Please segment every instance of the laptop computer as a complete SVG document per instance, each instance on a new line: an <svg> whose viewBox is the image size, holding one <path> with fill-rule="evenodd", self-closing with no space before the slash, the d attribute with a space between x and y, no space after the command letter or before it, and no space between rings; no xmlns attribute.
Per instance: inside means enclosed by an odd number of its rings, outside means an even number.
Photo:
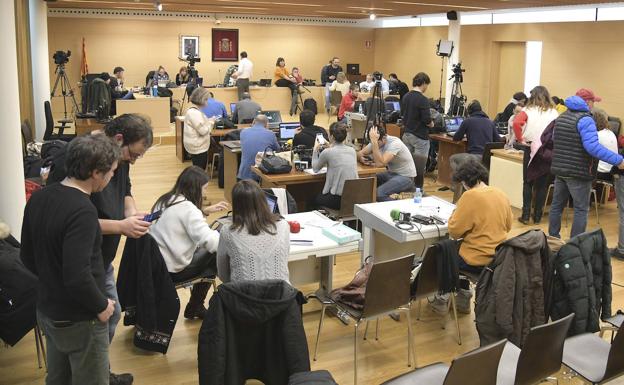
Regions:
<svg viewBox="0 0 624 385"><path fill-rule="evenodd" d="M269 110L265 111L260 111L260 114L266 115L269 122L269 127L267 128L274 129L278 129L279 125L282 121L281 115L280 111L276 110Z"/></svg>
<svg viewBox="0 0 624 385"><path fill-rule="evenodd" d="M238 103L230 103L230 111L232 115L234 113L236 109L236 104Z"/></svg>
<svg viewBox="0 0 624 385"><path fill-rule="evenodd" d="M448 118L444 118L448 134L454 134L459 128L464 119L463 117L452 117Z"/></svg>
<svg viewBox="0 0 624 385"><path fill-rule="evenodd" d="M166 88L168 83L170 82L167 80L158 80L157 86L162 88Z"/></svg>
<svg viewBox="0 0 624 385"><path fill-rule="evenodd" d="M258 85L261 87L270 87L272 82L272 79L260 79Z"/></svg>
<svg viewBox="0 0 624 385"><path fill-rule="evenodd" d="M387 113L390 113L394 111L399 111L399 113L401 109L400 105L400 102L396 101L386 101L385 104L385 108Z"/></svg>
<svg viewBox="0 0 624 385"><path fill-rule="evenodd" d="M277 197L265 191L265 194L268 206L271 213L279 213L279 211L277 203Z"/></svg>
<svg viewBox="0 0 624 385"><path fill-rule="evenodd" d="M286 141L293 138L297 129L301 126L299 122L288 122L286 123L280 123L279 126L279 139L282 141Z"/></svg>

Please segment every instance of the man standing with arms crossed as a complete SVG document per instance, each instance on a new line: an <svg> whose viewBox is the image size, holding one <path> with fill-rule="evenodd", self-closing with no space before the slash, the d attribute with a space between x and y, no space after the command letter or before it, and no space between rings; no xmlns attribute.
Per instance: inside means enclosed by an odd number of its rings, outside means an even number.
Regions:
<svg viewBox="0 0 624 385"><path fill-rule="evenodd" d="M105 295L105 275L101 251L102 238L97 211L90 200L91 193L102 191L113 176L120 153L119 147L110 139L102 135L77 137L68 146L66 160L67 176L62 182L53 184L33 194L25 208L22 236L21 258L25 266L38 277L37 319L45 334L47 350L47 370L46 385L109 385L108 322L114 311L115 301Z"/></svg>

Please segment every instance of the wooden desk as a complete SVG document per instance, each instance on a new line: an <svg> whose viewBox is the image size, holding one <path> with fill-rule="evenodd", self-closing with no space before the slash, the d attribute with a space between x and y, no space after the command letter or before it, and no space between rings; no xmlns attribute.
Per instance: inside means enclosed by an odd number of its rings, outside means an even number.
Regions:
<svg viewBox="0 0 624 385"><path fill-rule="evenodd" d="M95 130L102 130L105 124L97 122L96 118L75 118L75 131L77 136L84 135L89 133Z"/></svg>
<svg viewBox="0 0 624 385"><path fill-rule="evenodd" d="M452 172L450 164L450 157L455 154L460 153L466 153L467 142L464 140L458 142L453 141L452 137L445 134L430 134L430 140L439 141L439 146L437 158L438 176L437 182L446 186L451 186L452 178Z"/></svg>
<svg viewBox="0 0 624 385"><path fill-rule="evenodd" d="M309 202L313 200L315 196L321 193L325 182L326 174L318 174L314 175L292 169L291 173L281 174L274 174L270 175L264 174L256 167L252 167L252 171L261 178L261 186L264 188L270 188L277 187L286 188L297 202L298 207L300 211L306 211ZM384 167L369 166L358 164L358 174L360 178L370 177L374 177L378 174L387 171ZM372 195L376 194L373 190Z"/></svg>
<svg viewBox="0 0 624 385"><path fill-rule="evenodd" d="M134 94L136 99L131 99L127 100L121 99L116 100L116 111L118 116L127 113L136 113L145 115L150 118L153 129L161 132L170 130L170 97L152 97L139 94Z"/></svg>
<svg viewBox="0 0 624 385"><path fill-rule="evenodd" d="M240 141L221 141L220 143L223 147L224 177L224 198L230 203L232 199L232 190L237 181L238 170L240 165L241 153Z"/></svg>
<svg viewBox="0 0 624 385"><path fill-rule="evenodd" d="M492 155L490 165L489 184L500 189L505 192L509 199L511 206L521 209L523 204L523 152L514 150L496 149L491 151Z"/></svg>

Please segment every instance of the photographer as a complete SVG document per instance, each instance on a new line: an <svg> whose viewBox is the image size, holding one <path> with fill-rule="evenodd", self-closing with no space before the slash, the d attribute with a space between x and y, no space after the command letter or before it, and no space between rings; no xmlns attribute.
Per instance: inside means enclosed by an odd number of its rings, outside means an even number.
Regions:
<svg viewBox="0 0 624 385"><path fill-rule="evenodd" d="M341 197L345 181L351 179L358 179L357 166L357 158L355 150L352 147L342 144L347 136L347 125L342 122L334 122L330 127L330 143L328 147L325 141L321 135L317 136L314 146L312 160L312 167L315 172L319 172L323 167L327 167L327 171L325 183L322 193L315 198L315 206L320 207L327 207L335 210L339 210L341 206ZM323 151L321 147L325 147Z"/></svg>

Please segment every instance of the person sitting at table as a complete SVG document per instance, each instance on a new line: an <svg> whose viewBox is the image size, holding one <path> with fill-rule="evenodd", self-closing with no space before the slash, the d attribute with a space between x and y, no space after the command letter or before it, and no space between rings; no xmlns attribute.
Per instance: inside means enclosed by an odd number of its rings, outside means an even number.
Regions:
<svg viewBox="0 0 624 385"><path fill-rule="evenodd" d="M188 108L185 115L183 144L185 149L190 154L193 165L205 170L208 162L208 152L210 144L210 134L215 125L215 119L204 114L201 110L205 105L210 96L209 91L204 88L197 88L192 93L190 99L192 106Z"/></svg>
<svg viewBox="0 0 624 385"><path fill-rule="evenodd" d="M178 177L172 189L158 198L151 212L161 212L160 218L153 222L150 228L150 234L158 245L168 270L174 282L181 282L198 277L211 277L217 275L216 252L219 241L219 233L211 229L204 216L216 212L228 210L229 206L225 201L205 207L203 197L206 193L210 178L205 171L195 166L188 166ZM184 311L184 317L188 319L203 318L205 311L204 302L210 286L209 282L200 282L192 286L190 299Z"/></svg>
<svg viewBox="0 0 624 385"><path fill-rule="evenodd" d="M176 78L175 81L178 86L180 86L188 83L189 81L189 74L186 66L182 66L180 69L178 74L176 74Z"/></svg>
<svg viewBox="0 0 624 385"><path fill-rule="evenodd" d="M224 128L235 128L235 125L229 119L225 105L220 101L214 98L214 94L211 92L209 92L209 98L206 103L201 109L201 110L207 117L216 119L216 124L223 123Z"/></svg>
<svg viewBox="0 0 624 385"><path fill-rule="evenodd" d="M313 149L316 142L316 136L319 134L323 135L325 140L329 140L326 130L319 126L315 125L315 118L316 116L313 111L305 109L300 114L299 118L301 127L294 136L292 145L293 149L303 145L307 149Z"/></svg>
<svg viewBox="0 0 624 385"><path fill-rule="evenodd" d="M329 91L340 91L343 96L347 94L349 91L350 86L350 82L348 81L344 72L338 72L337 77L336 75L336 80L333 81L329 88Z"/></svg>
<svg viewBox="0 0 624 385"><path fill-rule="evenodd" d="M296 108L298 92L297 93L298 87L297 80L293 77L285 66L285 61L283 57L278 57L276 64L276 68L274 74L274 84L278 87L286 87L290 88L291 92L291 104L289 113L291 117L294 113Z"/></svg>
<svg viewBox="0 0 624 385"><path fill-rule="evenodd" d="M391 195L414 191L414 179L416 176L416 170L412 156L405 144L399 138L392 136L386 134L385 128L373 126L369 131L369 135L370 143L360 151L358 153L358 161L367 165L375 165L381 167L386 167L387 171L377 175L377 201L385 201L392 200Z"/></svg>
<svg viewBox="0 0 624 385"><path fill-rule="evenodd" d="M477 100L472 100L467 107L467 112L469 117L464 120L453 137L453 141L462 141L465 135L467 138L467 153L481 158L485 148L485 144L493 142L498 142L502 141L501 137L495 124L482 109L480 102ZM459 156L464 154L455 154Z"/></svg>
<svg viewBox="0 0 624 385"><path fill-rule="evenodd" d="M232 114L232 121L237 124L246 123L251 123L256 116L262 109L260 105L256 102L252 100L250 95L247 91L242 94L242 99L236 103L235 111Z"/></svg>
<svg viewBox="0 0 624 385"><path fill-rule="evenodd" d="M343 120L345 117L345 112L353 112L354 110L355 102L358 98L359 94L359 89L360 91L359 85L354 83L349 86L349 92L345 95L343 97L340 104L338 114L338 120Z"/></svg>
<svg viewBox="0 0 624 385"><path fill-rule="evenodd" d="M218 276L223 283L232 281L277 279L289 282L288 260L290 247L290 232L288 222L278 215L271 212L267 203L266 195L255 181L244 180L237 182L232 191L232 225L224 225L221 230L217 253Z"/></svg>
<svg viewBox="0 0 624 385"><path fill-rule="evenodd" d="M368 93L372 92L373 88L375 84L372 74L367 74L366 77L366 81L359 84L361 93L362 92Z"/></svg>
<svg viewBox="0 0 624 385"><path fill-rule="evenodd" d="M129 91L124 89L124 68L118 66L114 68L113 73L114 76L110 78L110 82L109 85L111 89L111 95L113 99L119 99L124 97Z"/></svg>
<svg viewBox="0 0 624 385"><path fill-rule="evenodd" d="M251 179L258 181L261 179L250 169L255 165L256 153L263 152L268 148L278 152L280 147L274 132L268 129L268 119L266 115L260 114L255 117L252 127L243 129L240 134L241 156L241 160L237 178L243 180Z"/></svg>
<svg viewBox="0 0 624 385"><path fill-rule="evenodd" d="M159 85L158 84L159 81L169 81L169 79L170 79L168 74L163 66L159 66L157 71L154 74L153 80L153 84Z"/></svg>
<svg viewBox="0 0 624 385"><path fill-rule="evenodd" d="M334 122L330 127L330 142L328 147L327 144L321 145L319 141L315 140L312 159L312 167L315 172L319 172L323 167L327 167L326 180L321 194L317 196L314 203L318 207L327 207L335 210L339 210L341 206L341 198L345 181L352 179L358 179L357 164L357 154L353 148L344 144L343 143L347 136L347 125L343 122Z"/></svg>

